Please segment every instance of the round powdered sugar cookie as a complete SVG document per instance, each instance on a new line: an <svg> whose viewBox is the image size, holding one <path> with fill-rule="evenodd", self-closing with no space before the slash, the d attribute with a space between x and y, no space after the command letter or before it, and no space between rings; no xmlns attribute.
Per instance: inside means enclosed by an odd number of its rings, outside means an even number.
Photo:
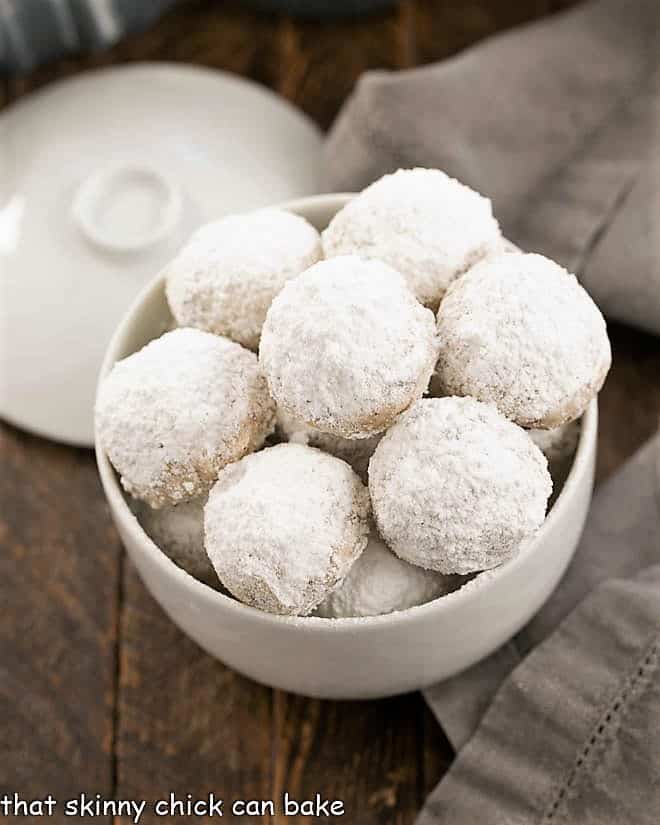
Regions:
<svg viewBox="0 0 660 825"><path fill-rule="evenodd" d="M347 438L365 438L382 431L425 390L436 360L438 348L433 314L417 302L399 273L383 263L352 256L342 256L316 264L297 278L289 281L271 305L263 329L259 355L273 397L285 413L324 432Z"/></svg>
<svg viewBox="0 0 660 825"><path fill-rule="evenodd" d="M492 213L491 201L437 169L416 168L399 170L376 181L349 202L332 220L322 236L325 257L353 254L382 260L402 273L419 301L435 310L448 286L454 278L502 243L499 227Z"/></svg>
<svg viewBox="0 0 660 825"><path fill-rule="evenodd" d="M366 548L352 567L341 585L331 592L316 610L315 615L327 618L341 618L375 616L402 610L423 604L456 590L465 579L458 576L448 576L430 571L404 561L391 552L373 529Z"/></svg>
<svg viewBox="0 0 660 825"><path fill-rule="evenodd" d="M239 601L272 613L306 616L341 582L368 542L369 493L347 463L310 447L294 444L281 444L246 457L224 469L211 491L205 510L205 548L222 583Z"/></svg>
<svg viewBox="0 0 660 825"><path fill-rule="evenodd" d="M283 210L262 209L250 213L228 216L200 228L176 257L164 270L167 298L174 317L181 326L191 326L226 336L253 350L257 350L263 322L270 304L287 280L299 274L322 257L319 233L303 218Z"/></svg>
<svg viewBox="0 0 660 825"><path fill-rule="evenodd" d="M201 497L188 502L156 509L143 502L137 502L133 509L143 529L157 546L173 561L191 575L200 580L208 583L217 582L217 577L204 548L203 512L206 498Z"/></svg>
<svg viewBox="0 0 660 825"><path fill-rule="evenodd" d="M362 479L366 481L369 461L383 434L379 434L371 437L358 439L348 439L322 432L315 428L298 421L287 414L283 410L277 409L277 430L283 440L315 447L347 462Z"/></svg>
<svg viewBox="0 0 660 825"><path fill-rule="evenodd" d="M603 384L611 362L611 352L604 319L595 304L574 276L552 261L538 254L508 253L480 262L451 286L438 311L440 354L436 370L445 394L468 395L483 401L494 402L507 417L525 428L552 428L579 417Z"/></svg>
<svg viewBox="0 0 660 825"><path fill-rule="evenodd" d="M489 569L511 558L543 522L552 485L544 456L524 431L508 420L493 406L468 398L447 397L420 400L395 423L378 445L369 465L369 484L375 520L380 533L391 549L404 560L438 572L464 574Z"/></svg>
<svg viewBox="0 0 660 825"><path fill-rule="evenodd" d="M275 410L255 355L232 341L200 330L183 328L166 333L149 343L141 350L116 363L100 386L96 404L96 428L99 441L121 478L122 485L131 495L144 500L154 507L190 500L206 492L224 466L260 446L273 427Z"/></svg>

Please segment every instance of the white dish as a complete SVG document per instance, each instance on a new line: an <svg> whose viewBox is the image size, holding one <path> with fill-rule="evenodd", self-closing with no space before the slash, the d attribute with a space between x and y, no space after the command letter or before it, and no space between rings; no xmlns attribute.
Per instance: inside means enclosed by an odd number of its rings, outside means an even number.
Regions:
<svg viewBox="0 0 660 825"><path fill-rule="evenodd" d="M386 696L422 688L453 675L488 655L518 631L542 605L561 578L575 550L582 531L592 493L597 433L597 404L594 399L583 418L580 441L569 477L539 533L510 562L477 577L458 591L427 604L396 613L368 618L332 619L275 616L244 605L195 580L167 558L146 535L126 503L117 478L103 452L97 446L97 457L102 483L121 537L145 584L176 624L212 655L251 678L274 687L316 697L354 699ZM100 374L106 375L115 361L133 352L163 331L170 320L162 280L156 279L141 294L114 334ZM322 229L350 195L324 195L283 204Z"/></svg>
<svg viewBox="0 0 660 825"><path fill-rule="evenodd" d="M212 218L317 191L322 137L316 127L290 104L253 83L219 71L174 64L136 64L91 72L50 86L11 106L0 118L0 416L35 433L77 445L90 446L93 442L92 406L99 367L112 332L137 293L173 255L194 227Z"/></svg>

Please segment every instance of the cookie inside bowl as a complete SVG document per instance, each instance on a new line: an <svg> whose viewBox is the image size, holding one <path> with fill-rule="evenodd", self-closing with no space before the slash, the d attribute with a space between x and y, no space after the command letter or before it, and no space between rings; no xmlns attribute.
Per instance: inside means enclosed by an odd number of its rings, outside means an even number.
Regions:
<svg viewBox="0 0 660 825"><path fill-rule="evenodd" d="M203 512L206 496L179 507L167 508L162 512L154 511L122 490L121 494L147 536L169 560L202 584L229 598L234 598L223 586L208 560L203 547ZM150 341L177 327L169 308L162 282L157 280L147 288L144 301L140 302L139 324L131 325L116 356L123 358L139 350ZM581 419L554 430L530 431L530 435L547 457L553 481L553 491L548 503L548 514L555 505L569 476L579 442L582 424ZM484 574L477 571L469 576L446 577L447 581L436 587L431 574L429 583L419 585L421 595L418 602L412 593L413 603L403 609L409 609L444 596L461 588ZM302 433L289 423L288 429L278 426L264 445L268 447L288 439L316 446L314 435ZM331 617L323 602L310 618L321 617L339 620L347 617L339 613ZM438 389L431 380L426 396L434 397ZM367 461L361 455L358 462L365 477ZM333 597L335 601L342 599L340 592ZM374 610L369 616L382 615ZM351 448L356 442L346 442ZM370 450L375 449L376 439ZM364 615L353 618L368 618Z"/></svg>

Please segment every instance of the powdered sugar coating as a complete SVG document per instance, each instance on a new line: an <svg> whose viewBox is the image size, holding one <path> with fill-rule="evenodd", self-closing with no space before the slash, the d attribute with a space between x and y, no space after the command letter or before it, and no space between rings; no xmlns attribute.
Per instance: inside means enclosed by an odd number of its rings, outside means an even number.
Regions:
<svg viewBox="0 0 660 825"><path fill-rule="evenodd" d="M217 581L217 577L204 548L203 512L206 498L202 497L178 505L155 509L140 501L135 508L137 517L144 530L158 547L173 561L191 575L202 581L210 582Z"/></svg>
<svg viewBox="0 0 660 825"><path fill-rule="evenodd" d="M200 228L164 271L168 301L173 314L180 325L194 327L226 336L253 350L257 349L264 320L270 304L287 280L299 274L322 257L320 235L304 218L280 209L262 209L250 213L228 216Z"/></svg>
<svg viewBox="0 0 660 825"><path fill-rule="evenodd" d="M419 301L435 310L450 282L502 242L499 227L493 215L490 200L437 169L414 168L401 170L383 177L365 189L340 210L322 234L324 254L329 258L336 255L355 254L384 261L402 273Z"/></svg>
<svg viewBox="0 0 660 825"><path fill-rule="evenodd" d="M538 254L508 253L480 262L452 285L441 305L438 314L438 333L440 337L440 353L436 371L446 394L469 395L483 401L494 402L506 416L522 426L533 428L552 428L579 417L603 384L611 362L611 352L604 319L595 304L574 276L552 261Z"/></svg>
<svg viewBox="0 0 660 825"><path fill-rule="evenodd" d="M222 584L240 601L272 613L306 616L341 582L367 544L369 505L368 492L357 476L345 462L310 447L296 444L280 444L244 458L223 470L211 491L205 510L205 547Z"/></svg>
<svg viewBox="0 0 660 825"><path fill-rule="evenodd" d="M429 602L458 588L463 581L462 577L442 575L405 562L390 551L374 530L372 530L366 549L353 565L341 585L331 592L316 610L315 615L327 618L341 618L375 616L402 610Z"/></svg>
<svg viewBox="0 0 660 825"><path fill-rule="evenodd" d="M324 433L317 429L298 421L287 414L279 408L276 415L278 432L285 441L316 447L347 462L365 483L367 478L369 460L381 438L382 434L360 439L349 439Z"/></svg>
<svg viewBox="0 0 660 825"><path fill-rule="evenodd" d="M279 407L292 417L324 432L347 438L365 438L382 431L425 390L436 360L438 348L432 313L417 302L400 274L384 263L344 255L316 264L297 278L289 281L271 305L263 329L259 355L271 392Z"/></svg>
<svg viewBox="0 0 660 825"><path fill-rule="evenodd" d="M147 344L143 349L116 363L99 388L96 406L96 425L99 441L121 478L122 485L130 494L158 507L190 500L208 491L221 469L228 463L259 447L273 427L275 411L255 355L228 339L195 329L182 328L168 332Z"/></svg>
<svg viewBox="0 0 660 825"><path fill-rule="evenodd" d="M420 400L395 423L382 439L371 460L369 470L369 487L378 530L391 549L406 561L437 572L462 574L489 569L511 558L543 522L552 485L544 456L523 430L508 420L493 406L468 398L447 397Z"/></svg>

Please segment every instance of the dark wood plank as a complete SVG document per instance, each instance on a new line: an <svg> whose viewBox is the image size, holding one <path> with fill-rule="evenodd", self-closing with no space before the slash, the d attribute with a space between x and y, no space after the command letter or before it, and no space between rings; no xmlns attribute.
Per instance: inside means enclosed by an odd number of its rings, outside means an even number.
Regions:
<svg viewBox="0 0 660 825"><path fill-rule="evenodd" d="M311 700L274 691L273 743L275 755L273 774L273 796L280 799L285 790L296 799L312 798L317 791L327 799L340 799L345 804L345 820L365 825L384 823L403 825L412 822L419 808L419 728L418 705L420 697L413 695L379 701L342 703ZM290 818L277 816L275 823L291 822ZM318 822L338 821L323 817Z"/></svg>
<svg viewBox="0 0 660 825"><path fill-rule="evenodd" d="M418 741L419 755L418 759L419 803L418 810L449 768L453 759L453 749L423 698L419 693L418 698Z"/></svg>
<svg viewBox="0 0 660 825"><path fill-rule="evenodd" d="M120 628L121 654L119 673L120 687L117 721L117 794L121 798L167 799L170 791L183 801L188 794L202 800L210 793L226 798L269 799L271 791L271 691L243 678L210 657L180 632L149 595L131 565L127 561L124 580L124 603ZM140 821L148 825L164 822L149 809ZM189 823L191 818L176 816L166 821ZM235 821L227 812L223 821ZM204 818L195 818L195 822L207 822Z"/></svg>
<svg viewBox="0 0 660 825"><path fill-rule="evenodd" d="M610 324L609 332L613 350L613 366L599 398L600 410L599 447L597 473L597 478L602 479L612 472L658 429L660 417L660 338L642 333L619 324Z"/></svg>
<svg viewBox="0 0 660 825"><path fill-rule="evenodd" d="M111 794L113 787L113 723L116 686L116 636L118 605L119 540L111 524L91 453L50 444L0 424L0 580L2 584L2 620L0 627L0 717L2 721L2 748L0 752L0 793L18 791L24 796L43 796L49 792L61 798L82 792Z"/></svg>
<svg viewBox="0 0 660 825"><path fill-rule="evenodd" d="M403 3L400 8L352 21L335 21L323 24L286 20L282 23L280 76L277 85L277 90L309 114L325 129L329 126L362 72L375 68L396 69L412 65L415 59L415 46L410 3Z"/></svg>
<svg viewBox="0 0 660 825"><path fill-rule="evenodd" d="M512 2L508 0L425 0L417 0L415 7L415 22L417 33L417 55L419 63L433 62L453 54L496 32L539 18L564 7L575 4L576 0L527 0L523 2Z"/></svg>

